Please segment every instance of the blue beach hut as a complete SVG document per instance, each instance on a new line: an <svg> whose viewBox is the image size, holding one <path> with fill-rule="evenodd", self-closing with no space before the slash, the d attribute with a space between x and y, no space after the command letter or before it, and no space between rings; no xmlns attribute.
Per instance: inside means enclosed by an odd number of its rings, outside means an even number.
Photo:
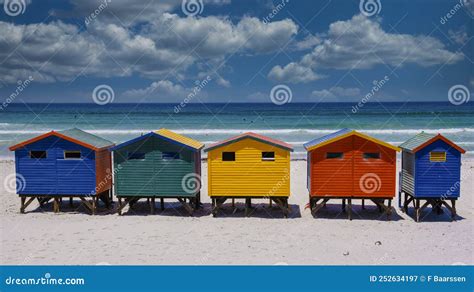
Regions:
<svg viewBox="0 0 474 292"><path fill-rule="evenodd" d="M407 213L410 202L414 204L416 221L419 221L422 210L430 205L440 214L442 211L441 207L444 205L451 213L453 221L456 215L455 201L460 197L461 167L461 155L466 151L440 134L430 134L422 132L408 140L399 146L402 150L402 169L400 173L400 187L399 194L400 204L404 193L403 210ZM424 201L424 203L420 208L420 201ZM451 206L448 205L447 200L451 201Z"/></svg>
<svg viewBox="0 0 474 292"><path fill-rule="evenodd" d="M69 198L71 206L73 197L80 198L83 204L94 214L98 200L102 199L108 207L111 198L112 176L111 154L109 150L114 144L109 141L76 128L62 131L52 131L12 146L8 149L15 152L15 160L17 192L21 199L21 214L25 211L26 207L36 198L41 205L52 199L54 211L59 212L59 204L64 197ZM92 202L88 201L88 197L92 198Z"/></svg>

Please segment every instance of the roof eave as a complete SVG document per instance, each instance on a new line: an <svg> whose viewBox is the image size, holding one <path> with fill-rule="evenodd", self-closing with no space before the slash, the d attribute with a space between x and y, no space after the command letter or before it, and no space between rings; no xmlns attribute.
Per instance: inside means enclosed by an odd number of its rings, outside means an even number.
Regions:
<svg viewBox="0 0 474 292"><path fill-rule="evenodd" d="M32 138L23 142L14 145L10 147L9 148L10 151L15 151L28 145L36 142L51 136L55 136L66 140L82 146L95 151L98 151L104 148L109 148L107 147L108 146L99 148L89 144L70 137L55 131L51 131L46 133Z"/></svg>

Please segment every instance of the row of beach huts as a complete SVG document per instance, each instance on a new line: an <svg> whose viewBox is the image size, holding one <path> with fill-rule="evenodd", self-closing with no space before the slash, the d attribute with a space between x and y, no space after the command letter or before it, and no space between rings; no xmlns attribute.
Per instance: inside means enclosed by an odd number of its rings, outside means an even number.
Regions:
<svg viewBox="0 0 474 292"><path fill-rule="evenodd" d="M166 129L151 132L117 145L112 142L87 132L74 128L69 130L49 132L10 147L15 153L17 192L21 199L21 213L36 199L42 206L52 199L54 212L58 212L63 199L79 198L85 207L94 215L100 200L110 208L114 194L118 201L115 210L120 214L128 204L131 208L139 199L146 199L150 204L150 211L154 212L155 200L159 200L163 210L165 199L177 199L190 214L201 206L201 150L207 151L208 175L208 194L212 202L212 213L215 217L226 201L245 200L245 211L247 216L252 208L252 199L266 199L280 208L286 218L291 210L288 204L290 193L290 154L293 150L290 144L251 132L239 135L206 147L200 142ZM334 133L315 139L304 144L307 151L307 187L309 194L309 207L314 216L330 200L339 199L352 220L352 200L362 200L362 208L368 199L378 206L380 212L390 217L393 208L391 204L396 195L396 159L398 151L402 151L402 163L399 175L399 205L405 213L413 203L415 220L419 221L422 210L430 206L439 213L444 205L450 212L454 221L456 214L455 202L460 197L461 154L466 151L440 134L419 133L398 147L350 129L343 129Z"/></svg>

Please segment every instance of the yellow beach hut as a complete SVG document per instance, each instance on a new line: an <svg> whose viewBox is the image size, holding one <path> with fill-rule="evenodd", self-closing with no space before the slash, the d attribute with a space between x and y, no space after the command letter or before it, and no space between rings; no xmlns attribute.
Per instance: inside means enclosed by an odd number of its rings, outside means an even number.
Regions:
<svg viewBox="0 0 474 292"><path fill-rule="evenodd" d="M232 205L236 199L245 199L245 215L249 215L251 208L251 199L259 199L266 198L276 203L283 211L286 218L289 214L288 199L290 192L290 154L293 150L292 146L284 142L254 133L248 132L211 145L204 150L208 155L208 194L212 201L212 214L216 216L220 208L227 199L232 199Z"/></svg>

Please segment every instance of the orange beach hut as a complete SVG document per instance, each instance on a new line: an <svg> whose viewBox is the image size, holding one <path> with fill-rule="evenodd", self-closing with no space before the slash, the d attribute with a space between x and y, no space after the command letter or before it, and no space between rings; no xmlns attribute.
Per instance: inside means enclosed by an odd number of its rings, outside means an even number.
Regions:
<svg viewBox="0 0 474 292"><path fill-rule="evenodd" d="M378 206L380 210L384 209L388 216L391 212L391 200L395 197L396 175L396 153L400 148L350 129L343 129L336 132L313 140L303 145L307 151L308 162L307 186L309 191L310 205L313 215L331 199L342 199L343 210L345 210L345 204L347 199L349 216L351 220L352 199L362 199L364 208L364 199L370 199ZM388 206L385 205L385 200L388 200Z"/></svg>

